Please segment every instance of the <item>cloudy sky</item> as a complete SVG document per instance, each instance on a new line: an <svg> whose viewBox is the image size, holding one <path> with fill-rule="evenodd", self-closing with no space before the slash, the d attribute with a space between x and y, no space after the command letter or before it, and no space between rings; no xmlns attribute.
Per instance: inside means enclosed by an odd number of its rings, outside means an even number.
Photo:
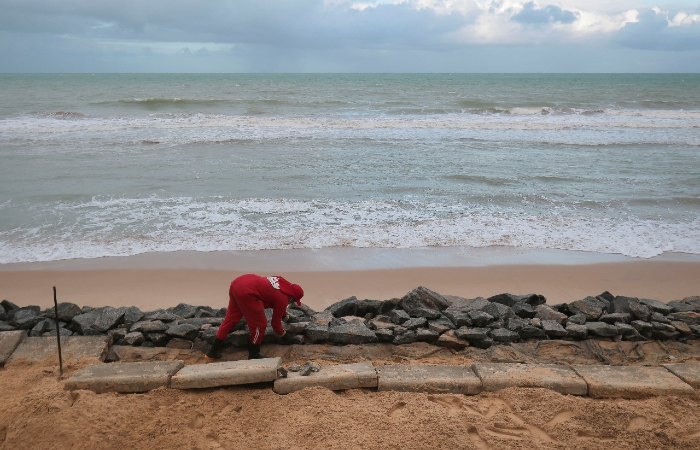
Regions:
<svg viewBox="0 0 700 450"><path fill-rule="evenodd" d="M700 72L700 0L539 0L124 0L0 0L0 72Z"/></svg>

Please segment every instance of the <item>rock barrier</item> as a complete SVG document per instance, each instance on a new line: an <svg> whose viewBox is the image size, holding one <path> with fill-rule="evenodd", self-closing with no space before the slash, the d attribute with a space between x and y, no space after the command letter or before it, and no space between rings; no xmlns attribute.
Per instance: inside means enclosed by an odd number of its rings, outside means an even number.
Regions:
<svg viewBox="0 0 700 450"><path fill-rule="evenodd" d="M666 303L650 299L613 295L607 292L568 303L547 306L545 297L537 294L517 295L506 293L487 298L479 297L471 299L442 295L423 287L418 287L401 298L386 300L359 300L355 297L346 298L317 313L306 305L289 307L289 321L283 325L287 333L283 338L277 337L269 325L263 342L285 344L327 343L340 345L386 342L398 345L425 342L457 350L470 346L484 349L502 343L552 339L565 340L604 339L634 341L657 340L700 340L700 295ZM171 308L145 312L136 307L83 307L65 302L58 305L58 330L54 318L54 309L41 310L38 306L20 307L7 300L0 302L0 331L26 330L31 336L107 335L118 345L188 348L213 342L217 331L225 316L225 308L216 309L206 306L194 306L183 303ZM229 346L245 346L250 338L244 318L227 337L226 341ZM269 321L272 312L266 309Z"/></svg>

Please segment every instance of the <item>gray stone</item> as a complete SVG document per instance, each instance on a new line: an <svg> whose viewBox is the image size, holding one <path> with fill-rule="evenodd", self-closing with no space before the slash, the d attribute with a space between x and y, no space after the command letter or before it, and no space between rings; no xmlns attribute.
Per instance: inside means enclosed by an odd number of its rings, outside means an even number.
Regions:
<svg viewBox="0 0 700 450"><path fill-rule="evenodd" d="M582 314L589 320L597 320L603 313L607 306L608 303L596 297L589 297L569 303L567 308L575 314Z"/></svg>
<svg viewBox="0 0 700 450"><path fill-rule="evenodd" d="M116 329L109 330L107 334L108 336L112 337L113 341L115 342L120 340L124 338L128 332L128 330L124 328L114 328Z"/></svg>
<svg viewBox="0 0 700 450"><path fill-rule="evenodd" d="M648 335L652 331L653 327L650 323L644 321L638 320L636 320L631 322L631 326L633 326L640 334L644 335Z"/></svg>
<svg viewBox="0 0 700 450"><path fill-rule="evenodd" d="M0 332L0 367L4 365L18 346L27 336L27 332L24 330L18 330L16 331L8 331Z"/></svg>
<svg viewBox="0 0 700 450"><path fill-rule="evenodd" d="M695 389L700 389L700 362L695 361L693 362L689 362L669 364L663 364L663 366L672 373L680 378L686 383Z"/></svg>
<svg viewBox="0 0 700 450"><path fill-rule="evenodd" d="M65 368L69 364L83 363L91 358L97 361L103 361L107 354L111 338L103 336L67 336L61 338L62 356ZM37 363L48 360L54 360L58 365L57 344L57 339L53 337L41 336L43 337L28 337L24 339L9 358L6 364L23 363Z"/></svg>
<svg viewBox="0 0 700 450"><path fill-rule="evenodd" d="M306 365L303 365L298 372L300 376L308 376L312 374L313 372L312 368L310 366Z"/></svg>
<svg viewBox="0 0 700 450"><path fill-rule="evenodd" d="M651 323L652 327L652 330L658 330L663 331L670 332L672 333L676 331L675 327L669 323L665 323L657 322L652 321Z"/></svg>
<svg viewBox="0 0 700 450"><path fill-rule="evenodd" d="M131 332L156 333L157 332L165 332L169 327L168 325L159 320L152 321L148 320L146 321L141 321L134 324L129 330Z"/></svg>
<svg viewBox="0 0 700 450"><path fill-rule="evenodd" d="M511 308L508 307L499 303L490 303L483 308L482 307L482 311L489 314L498 320L500 319L505 320L516 317Z"/></svg>
<svg viewBox="0 0 700 450"><path fill-rule="evenodd" d="M442 334L434 344L438 346L455 350L462 350L470 344L467 340L457 337L454 330L449 330Z"/></svg>
<svg viewBox="0 0 700 450"><path fill-rule="evenodd" d="M180 318L185 319L194 318L197 310L197 307L185 303L181 303L174 307L169 309L169 313L170 312L176 315Z"/></svg>
<svg viewBox="0 0 700 450"><path fill-rule="evenodd" d="M449 309L444 311L444 315L458 328L462 326L472 326L472 320L469 315L469 313L461 312L449 311Z"/></svg>
<svg viewBox="0 0 700 450"><path fill-rule="evenodd" d="M548 364L523 364L501 363L487 363L476 363L472 366L475 372L482 382L484 391L496 391L512 387L529 388L540 388L549 389L567 395L586 395L587 391L586 382L570 368L564 365Z"/></svg>
<svg viewBox="0 0 700 450"><path fill-rule="evenodd" d="M666 315L673 312L673 308L664 303L656 300L640 298L638 299L640 303L646 306L654 312L657 312L661 314Z"/></svg>
<svg viewBox="0 0 700 450"><path fill-rule="evenodd" d="M92 310L92 311L74 316L71 323L72 329L80 334L84 335L91 330L96 332L91 327L99 315L99 310Z"/></svg>
<svg viewBox="0 0 700 450"><path fill-rule="evenodd" d="M658 322L668 324L672 323L671 322L671 320L666 318L665 316L657 312L653 312L650 317L649 321L654 322Z"/></svg>
<svg viewBox="0 0 700 450"><path fill-rule="evenodd" d="M409 316L416 318L425 318L429 320L433 320L441 318L441 313L435 310L426 308L417 308L409 311ZM444 311L445 315L447 316L447 310Z"/></svg>
<svg viewBox="0 0 700 450"><path fill-rule="evenodd" d="M427 325L427 319L423 317L419 317L417 318L412 318L404 322L403 322L402 326L407 329L411 330L415 330L419 328L425 328Z"/></svg>
<svg viewBox="0 0 700 450"><path fill-rule="evenodd" d="M442 317L436 320L427 322L429 323L429 328L431 323L444 325L445 326L452 330L456 329L455 325L453 324L451 320L444 316L440 316Z"/></svg>
<svg viewBox="0 0 700 450"><path fill-rule="evenodd" d="M528 303L524 303L520 302L522 303L517 303L511 308L516 315L517 316L523 318L528 318L528 319L536 317L537 312L534 306L533 306Z"/></svg>
<svg viewBox="0 0 700 450"><path fill-rule="evenodd" d="M214 310L213 308L206 306L198 306L194 316L194 318L204 318L221 317L225 317L226 313L226 309L224 308L218 310Z"/></svg>
<svg viewBox="0 0 700 450"><path fill-rule="evenodd" d="M621 335L622 336L630 336L636 334L637 334L637 332L635 328L628 324L627 324L619 322L614 324L617 329L617 334Z"/></svg>
<svg viewBox="0 0 700 450"><path fill-rule="evenodd" d="M334 304L325 309L330 312L336 317L357 316L364 317L367 313L377 314L382 305L382 302L377 300L359 300L354 296Z"/></svg>
<svg viewBox="0 0 700 450"><path fill-rule="evenodd" d="M581 314L577 314L571 316L566 320L567 324L571 323L579 325L585 325L585 324L587 320L585 315Z"/></svg>
<svg viewBox="0 0 700 450"><path fill-rule="evenodd" d="M608 314L604 314L600 316L599 320L606 323L610 324L614 324L618 322L628 323L632 320L632 315L628 313L610 313Z"/></svg>
<svg viewBox="0 0 700 450"><path fill-rule="evenodd" d="M511 331L515 332L519 332L525 325L526 324L524 320L519 318L512 318L507 321L507 325L506 328Z"/></svg>
<svg viewBox="0 0 700 450"><path fill-rule="evenodd" d="M82 311L80 307L73 303L67 302L63 302L57 304L58 315L58 319L65 322L71 322L75 316L82 314Z"/></svg>
<svg viewBox="0 0 700 450"><path fill-rule="evenodd" d="M679 301L671 301L667 304L672 310L672 312L690 312L695 311L695 307L692 306L684 303L682 303Z"/></svg>
<svg viewBox="0 0 700 450"><path fill-rule="evenodd" d="M488 301L493 302L500 303L512 308L513 307L518 304L527 304L534 307L535 306L546 303L546 299L544 296L536 294L516 295L506 293L493 296L488 298Z"/></svg>
<svg viewBox="0 0 700 450"><path fill-rule="evenodd" d="M566 327L568 337L577 340L582 340L587 338L588 334L588 329L586 325L581 325L572 323L568 323Z"/></svg>
<svg viewBox="0 0 700 450"><path fill-rule="evenodd" d="M668 315L667 318L672 321L679 321L687 323L689 325L700 325L700 313L692 311L688 311L686 312L675 312Z"/></svg>
<svg viewBox="0 0 700 450"><path fill-rule="evenodd" d="M419 329L416 333L416 340L419 342L434 342L439 339L440 333L432 330L426 329Z"/></svg>
<svg viewBox="0 0 700 450"><path fill-rule="evenodd" d="M454 313L468 313L472 311L478 311L489 304L489 301L482 297L478 297L473 299L459 299L454 301L445 311L450 311Z"/></svg>
<svg viewBox="0 0 700 450"><path fill-rule="evenodd" d="M286 324L284 328L285 328L288 334L293 335L304 334L305 330L309 323L310 322L297 322L295 323L290 323Z"/></svg>
<svg viewBox="0 0 700 450"><path fill-rule="evenodd" d="M45 333L44 336L55 336L60 333L60 336L71 336L75 334L70 330L62 327L59 327L59 333L56 332L56 330L52 330Z"/></svg>
<svg viewBox="0 0 700 450"><path fill-rule="evenodd" d="M377 342L377 336L368 328L363 323L356 321L351 321L353 322L330 328L329 331L328 340L335 343L346 344L363 344Z"/></svg>
<svg viewBox="0 0 700 450"><path fill-rule="evenodd" d="M199 333L200 328L198 326L189 324L182 324L178 325L174 325L169 327L165 332L168 336L175 338L185 339L190 341L194 341L197 337Z"/></svg>
<svg viewBox="0 0 700 450"><path fill-rule="evenodd" d="M329 334L329 328L327 324L316 323L312 322L305 329L304 335L309 341L313 343L322 342L328 340Z"/></svg>
<svg viewBox="0 0 700 450"><path fill-rule="evenodd" d="M650 308L642 304L637 298L631 297L617 296L613 302L610 305L611 312L615 312L630 313L636 319L646 321L650 318L651 312Z"/></svg>
<svg viewBox="0 0 700 450"><path fill-rule="evenodd" d="M163 310L157 310L145 314L143 321L152 321L171 322L176 321L182 319L176 315L171 312Z"/></svg>
<svg viewBox="0 0 700 450"><path fill-rule="evenodd" d="M219 362L213 363L189 365L178 371L171 379L170 387L176 389L195 389L269 382L277 380L277 370L281 365L281 358L272 358Z"/></svg>
<svg viewBox="0 0 700 450"><path fill-rule="evenodd" d="M428 329L436 332L440 334L442 334L446 332L454 329L454 325L450 322L450 326L446 325L444 322L440 321L429 321L428 325Z"/></svg>
<svg viewBox="0 0 700 450"><path fill-rule="evenodd" d="M310 368L312 372L318 372L322 369L322 365L320 363L313 361L308 361L303 365Z"/></svg>
<svg viewBox="0 0 700 450"><path fill-rule="evenodd" d="M389 316L391 321L395 324L400 325L410 319L410 315L405 311L401 310L393 310L388 314Z"/></svg>
<svg viewBox="0 0 700 450"><path fill-rule="evenodd" d="M155 362L132 362L92 365L82 369L65 382L64 389L71 390L85 389L100 393L110 392L131 393L146 392L164 386L168 386L173 375L184 366L184 361L157 361Z"/></svg>
<svg viewBox="0 0 700 450"><path fill-rule="evenodd" d="M588 383L588 395L595 398L611 397L634 398L648 397L654 395L691 395L695 393L693 388L672 374L667 370L661 367L617 366L573 365L573 369Z"/></svg>
<svg viewBox="0 0 700 450"><path fill-rule="evenodd" d="M367 388L377 388L378 384L376 371L371 363L355 363L353 364L348 364L324 366L320 372L312 373L308 376L302 376L298 373L290 372L287 378L280 378L275 381L273 390L279 394L286 394L306 388L317 387L323 387L332 390L341 390Z"/></svg>
<svg viewBox="0 0 700 450"><path fill-rule="evenodd" d="M419 308L425 308L440 311L447 309L451 304L446 298L441 295L422 286L421 286L407 293L399 302L399 307L405 311L410 311Z"/></svg>
<svg viewBox="0 0 700 450"><path fill-rule="evenodd" d="M10 323L18 329L23 330L30 330L39 323L43 319L38 312L33 309L29 308L21 308L18 310L14 311L14 315Z"/></svg>
<svg viewBox="0 0 700 450"><path fill-rule="evenodd" d="M494 316L486 312L482 311L472 311L468 313L472 321L472 325L476 327L484 327L495 320Z"/></svg>
<svg viewBox="0 0 700 450"><path fill-rule="evenodd" d="M99 309L99 313L93 324L91 324L91 328L96 330L102 333L106 333L110 329L114 328L123 321L126 308L119 308L105 307Z"/></svg>
<svg viewBox="0 0 700 450"><path fill-rule="evenodd" d="M603 322L587 322L585 325L588 331L589 335L604 337L612 337L617 335L617 328L613 325L607 324Z"/></svg>
<svg viewBox="0 0 700 450"><path fill-rule="evenodd" d="M35 337L40 336L48 329L48 320L42 320L34 326L31 330L29 334L29 336Z"/></svg>
<svg viewBox="0 0 700 450"><path fill-rule="evenodd" d="M2 321L0 321L0 332L13 331L15 330L15 327L10 325L6 322Z"/></svg>
<svg viewBox="0 0 700 450"><path fill-rule="evenodd" d="M128 345L135 346L141 345L145 341L145 337L143 333L139 332L130 332L125 335L124 340Z"/></svg>
<svg viewBox="0 0 700 450"><path fill-rule="evenodd" d="M471 341L470 346L481 349L487 349L494 345L494 340L490 338L486 338L488 339Z"/></svg>
<svg viewBox="0 0 700 450"><path fill-rule="evenodd" d="M123 322L126 327L129 328L139 321L143 318L145 314L137 307L132 306L126 309L124 313Z"/></svg>
<svg viewBox="0 0 700 450"><path fill-rule="evenodd" d="M392 343L396 345L411 344L417 342L417 335L415 331L408 331L394 337Z"/></svg>
<svg viewBox="0 0 700 450"><path fill-rule="evenodd" d="M560 325L557 321L553 320L541 320L542 328L546 335L550 337L567 337L568 333L565 328Z"/></svg>
<svg viewBox="0 0 700 450"><path fill-rule="evenodd" d="M503 328L498 328L500 329L495 329L490 331L490 336L494 341L499 342L504 342L508 343L517 341L521 338L519 334Z"/></svg>
<svg viewBox="0 0 700 450"><path fill-rule="evenodd" d="M482 389L481 381L474 373L470 367L462 366L427 365L408 364L404 365L386 365L377 367L378 381L378 391L424 392L438 394L449 394L474 395L480 393Z"/></svg>
<svg viewBox="0 0 700 450"><path fill-rule="evenodd" d="M675 329L683 335L688 335L692 334L692 331L690 327L687 323L678 321L672 321L671 324Z"/></svg>
<svg viewBox="0 0 700 450"><path fill-rule="evenodd" d="M546 305L538 305L536 308L537 314L536 312L535 318L542 320L554 320L561 324L567 317L567 315L559 312Z"/></svg>
<svg viewBox="0 0 700 450"><path fill-rule="evenodd" d="M456 336L461 339L464 339L470 342L478 340L483 340L487 339L490 329L486 328L478 327L462 327L454 331L455 335Z"/></svg>
<svg viewBox="0 0 700 450"><path fill-rule="evenodd" d="M521 339L545 339L546 335L543 329L529 325L523 327L518 333Z"/></svg>
<svg viewBox="0 0 700 450"><path fill-rule="evenodd" d="M375 335L377 336L379 342L389 342L393 341L394 337L393 331L390 329L386 328L382 328L375 331ZM427 331L429 330L424 330Z"/></svg>
<svg viewBox="0 0 700 450"><path fill-rule="evenodd" d="M6 312L3 306L1 304L0 307L0 321L5 321L7 318Z"/></svg>

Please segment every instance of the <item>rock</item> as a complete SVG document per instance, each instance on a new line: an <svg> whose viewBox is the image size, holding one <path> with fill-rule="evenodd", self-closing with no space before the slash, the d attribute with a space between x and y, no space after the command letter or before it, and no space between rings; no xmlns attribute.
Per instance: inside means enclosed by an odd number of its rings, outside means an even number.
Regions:
<svg viewBox="0 0 700 450"><path fill-rule="evenodd" d="M333 304L326 308L326 310L332 313L335 317L356 316L363 316L368 313L377 314L382 305L382 301L372 300L359 300L354 296Z"/></svg>
<svg viewBox="0 0 700 450"><path fill-rule="evenodd" d="M671 320L666 318L665 316L657 312L653 312L650 317L649 321L654 321L662 323L669 324L671 323Z"/></svg>
<svg viewBox="0 0 700 450"><path fill-rule="evenodd" d="M610 292L606 291L601 294L597 296L607 301L607 302L611 302L616 298Z"/></svg>
<svg viewBox="0 0 700 450"><path fill-rule="evenodd" d="M483 297L479 297L472 299L459 299L454 301L451 306L444 311L451 311L457 313L468 313L472 311L478 311L486 306L491 303Z"/></svg>
<svg viewBox="0 0 700 450"><path fill-rule="evenodd" d="M563 320L567 318L566 314L561 313L557 311L546 305L538 305L536 308L536 313L535 318L542 320L554 320L561 324Z"/></svg>
<svg viewBox="0 0 700 450"><path fill-rule="evenodd" d="M486 328L474 327L462 327L454 331L455 336L461 339L464 339L471 342L477 340L483 340L489 338L488 334L490 329Z"/></svg>
<svg viewBox="0 0 700 450"><path fill-rule="evenodd" d="M131 332L138 332L149 333L164 332L170 327L159 320L151 321L141 321L134 324L129 330Z"/></svg>
<svg viewBox="0 0 700 450"><path fill-rule="evenodd" d="M313 361L308 361L303 365L308 367L315 373L320 371L322 367L320 363Z"/></svg>
<svg viewBox="0 0 700 450"><path fill-rule="evenodd" d="M289 366L288 370L294 372L299 372L302 368L302 366L296 363L294 363Z"/></svg>
<svg viewBox="0 0 700 450"><path fill-rule="evenodd" d="M599 320L606 323L613 324L618 323L616 322L628 323L631 321L632 315L628 313L611 313L607 314L604 314L600 316Z"/></svg>
<svg viewBox="0 0 700 450"><path fill-rule="evenodd" d="M107 331L107 335L112 337L114 343L124 338L128 332L127 329L123 328L117 328Z"/></svg>
<svg viewBox="0 0 700 450"><path fill-rule="evenodd" d="M462 312L450 311L448 307L448 309L444 311L444 316L446 317L458 328L462 326L472 326L472 321L468 313Z"/></svg>
<svg viewBox="0 0 700 450"><path fill-rule="evenodd" d="M482 311L470 311L468 314L472 322L472 325L476 327L484 327L495 320L494 316L486 312Z"/></svg>
<svg viewBox="0 0 700 450"><path fill-rule="evenodd" d="M80 307L73 303L67 302L63 302L58 304L57 308L58 314L58 319L65 322L71 322L75 316L82 314L82 311Z"/></svg>
<svg viewBox="0 0 700 450"><path fill-rule="evenodd" d="M124 313L123 322L126 327L129 328L139 321L143 318L145 314L137 307L132 306L126 309Z"/></svg>
<svg viewBox="0 0 700 450"><path fill-rule="evenodd" d="M586 325L581 325L572 323L568 323L566 327L567 335L570 338L577 340L582 340L587 338L588 334L588 329Z"/></svg>
<svg viewBox="0 0 700 450"><path fill-rule="evenodd" d="M608 303L598 298L589 296L581 300L574 301L568 305L569 310L576 314L582 314L589 320L596 320L601 316L608 305Z"/></svg>
<svg viewBox="0 0 700 450"><path fill-rule="evenodd" d="M285 328L288 334L293 335L304 334L305 330L309 323L310 322L299 322L295 323L289 323L285 324Z"/></svg>
<svg viewBox="0 0 700 450"><path fill-rule="evenodd" d="M167 329L165 333L169 336L173 338L186 339L184 340L194 341L197 337L199 333L199 327L195 325L187 324L180 324L171 326Z"/></svg>
<svg viewBox="0 0 700 450"><path fill-rule="evenodd" d="M71 330L61 327L59 327L59 330L60 336L71 336L74 334ZM48 335L49 336L56 336L57 334L56 330L51 330L44 334L44 336Z"/></svg>
<svg viewBox="0 0 700 450"><path fill-rule="evenodd" d="M385 329L393 330L394 327L399 326L391 322L387 322L383 320L379 320L378 318L374 318L374 319L367 321L367 325L370 329L374 330ZM387 317L385 316L378 316L381 317Z"/></svg>
<svg viewBox="0 0 700 450"><path fill-rule="evenodd" d="M516 317L513 310L507 306L503 305L499 303L490 303L483 308L482 307L482 311L488 313L496 319L501 319L505 320Z"/></svg>
<svg viewBox="0 0 700 450"><path fill-rule="evenodd" d="M679 321L687 323L689 325L700 325L700 313L692 311L688 311L684 312L673 312L666 317L672 321Z"/></svg>
<svg viewBox="0 0 700 450"><path fill-rule="evenodd" d="M631 322L631 326L635 328L640 334L647 336L652 332L653 326L649 323L644 321L636 320Z"/></svg>
<svg viewBox="0 0 700 450"><path fill-rule="evenodd" d="M628 336L632 335L637 334L637 332L635 328L628 324L620 322L618 322L614 324L617 329L617 334L623 336Z"/></svg>
<svg viewBox="0 0 700 450"><path fill-rule="evenodd" d="M0 332L7 331L14 331L15 329L15 327L10 325L9 323L2 321L0 321Z"/></svg>
<svg viewBox="0 0 700 450"><path fill-rule="evenodd" d="M663 315L669 314L673 312L673 308L664 303L656 300L639 298L641 299L638 299L641 304L648 307L651 311L659 313Z"/></svg>
<svg viewBox="0 0 700 450"><path fill-rule="evenodd" d="M206 306L199 306L196 311L194 317L195 318L219 317L225 317L226 311L226 307L215 311L213 308Z"/></svg>
<svg viewBox="0 0 700 450"><path fill-rule="evenodd" d="M329 325L336 317L329 311L324 311L314 314L311 318L311 322L316 324Z"/></svg>
<svg viewBox="0 0 700 450"><path fill-rule="evenodd" d="M349 322L344 318L334 318L329 324L329 328L332 327L343 325Z"/></svg>
<svg viewBox="0 0 700 450"><path fill-rule="evenodd" d="M2 300L2 302L0 302L0 307L2 307L5 312L5 319L1 319L4 320L11 320L11 312L19 310L20 308L19 306L7 300Z"/></svg>
<svg viewBox="0 0 700 450"><path fill-rule="evenodd" d="M447 309L451 304L446 298L441 295L422 286L421 286L407 293L399 302L399 307L405 311L410 311L419 308L425 308L440 311Z"/></svg>
<svg viewBox="0 0 700 450"><path fill-rule="evenodd" d="M442 334L450 330L454 330L454 326L450 321L449 326L442 320L438 320L436 321L428 321L428 329L436 332Z"/></svg>
<svg viewBox="0 0 700 450"><path fill-rule="evenodd" d="M499 319L495 321L488 324L486 327L490 329L506 328L506 325L504 320L503 319Z"/></svg>
<svg viewBox="0 0 700 450"><path fill-rule="evenodd" d="M567 337L568 333L557 321L553 320L542 320L542 328L546 335L550 337Z"/></svg>
<svg viewBox="0 0 700 450"><path fill-rule="evenodd" d="M470 346L475 348L482 349L487 349L494 345L494 343L493 339L489 338L482 340L477 340L470 342Z"/></svg>
<svg viewBox="0 0 700 450"><path fill-rule="evenodd" d="M106 333L109 330L116 327L123 319L125 312L125 308L119 308L105 307L99 309L99 313L95 321L90 327L102 333Z"/></svg>
<svg viewBox="0 0 700 450"><path fill-rule="evenodd" d="M515 332L519 332L525 325L526 324L524 320L519 318L512 318L507 321L507 325L506 328L511 331Z"/></svg>
<svg viewBox="0 0 700 450"><path fill-rule="evenodd" d="M302 366L298 373L302 376L309 376L313 371L311 367L307 365L303 365L305 366Z"/></svg>
<svg viewBox="0 0 700 450"><path fill-rule="evenodd" d="M528 325L517 331L521 339L545 339L546 335L544 330L530 325Z"/></svg>
<svg viewBox="0 0 700 450"><path fill-rule="evenodd" d="M391 320L394 324L400 325L409 320L410 319L410 315L405 311L398 309L397 310L393 310L388 314Z"/></svg>
<svg viewBox="0 0 700 450"><path fill-rule="evenodd" d="M156 345L161 346L166 344L170 339L168 335L164 333L157 332L155 333L145 333L145 337L147 342L151 342Z"/></svg>
<svg viewBox="0 0 700 450"><path fill-rule="evenodd" d="M345 344L363 344L377 342L377 336L361 322L353 321L353 322L330 328L328 338L330 342Z"/></svg>
<svg viewBox="0 0 700 450"><path fill-rule="evenodd" d="M579 325L583 325L585 324L587 320L585 315L581 314L577 314L570 316L566 321L567 324L571 323Z"/></svg>
<svg viewBox="0 0 700 450"><path fill-rule="evenodd" d="M47 330L48 326L48 321L46 320L42 320L36 324L31 330L29 333L29 336L34 337L40 336Z"/></svg>
<svg viewBox="0 0 700 450"><path fill-rule="evenodd" d="M183 303L179 303L176 307L168 309L168 311L174 314L183 319L195 318L194 317L197 311L197 308L198 307Z"/></svg>
<svg viewBox="0 0 700 450"><path fill-rule="evenodd" d="M427 319L422 317L417 317L419 318L412 318L406 321L402 324L403 327L408 329L411 330L415 330L419 328L425 328L427 325Z"/></svg>
<svg viewBox="0 0 700 450"><path fill-rule="evenodd" d="M631 297L617 296L614 301L610 303L609 309L614 313L619 312L632 314L633 318L645 321L649 319L651 312L649 308L641 303L637 298Z"/></svg>
<svg viewBox="0 0 700 450"><path fill-rule="evenodd" d="M690 327L687 323L679 321L672 321L670 325L674 326L677 331L684 335L688 335L692 334L692 331Z"/></svg>
<svg viewBox="0 0 700 450"><path fill-rule="evenodd" d="M499 303L512 308L515 304L521 303L528 304L532 306L535 306L546 303L546 297L537 294L515 295L506 293L504 294L499 294L488 298L488 301L493 302Z"/></svg>
<svg viewBox="0 0 700 450"><path fill-rule="evenodd" d="M452 322L446 317L445 316L441 316L441 318L434 321L430 321L428 322L429 326L429 328L431 323L436 324L440 324L445 326L452 330L456 329L456 328ZM439 330L434 330L437 331Z"/></svg>
<svg viewBox="0 0 700 450"><path fill-rule="evenodd" d="M612 337L617 335L617 327L603 322L587 322L585 326L588 329L588 333L595 336L606 337Z"/></svg>
<svg viewBox="0 0 700 450"><path fill-rule="evenodd" d="M133 332L125 335L124 340L128 345L134 346L138 346L145 342L145 337L143 333L139 332Z"/></svg>
<svg viewBox="0 0 700 450"><path fill-rule="evenodd" d="M91 329L91 326L95 321L99 315L99 310L92 310L92 311L74 316L71 325L73 330L79 334L86 335L89 330L96 331Z"/></svg>
<svg viewBox="0 0 700 450"><path fill-rule="evenodd" d="M7 318L6 312L3 306L0 305L0 321L5 321Z"/></svg>
<svg viewBox="0 0 700 450"><path fill-rule="evenodd" d="M393 341L394 337L394 334L392 330L387 328L383 328L375 331L375 335L377 336L379 342L389 342ZM424 330L427 331L429 330Z"/></svg>
<svg viewBox="0 0 700 450"><path fill-rule="evenodd" d="M665 331L671 333L675 332L677 330L676 329L673 325L659 322L652 321L651 324L652 326L652 330L658 330Z"/></svg>
<svg viewBox="0 0 700 450"><path fill-rule="evenodd" d="M441 318L441 313L435 310L426 308L417 308L408 312L411 317L418 318L422 317L430 320L435 320Z"/></svg>
<svg viewBox="0 0 700 450"><path fill-rule="evenodd" d="M440 333L432 330L426 329L420 329L416 331L416 340L419 342L434 342L438 340Z"/></svg>
<svg viewBox="0 0 700 450"><path fill-rule="evenodd" d="M409 344L415 343L417 340L417 336L415 331L408 331L400 335L394 337L392 343L396 345Z"/></svg>
<svg viewBox="0 0 700 450"><path fill-rule="evenodd" d="M490 336L494 341L499 342L504 342L509 343L518 341L520 338L519 334L503 328L498 329L492 330L491 329Z"/></svg>
<svg viewBox="0 0 700 450"><path fill-rule="evenodd" d="M168 311L162 310L157 310L146 314L143 320L167 322L172 322L181 319L180 317Z"/></svg>
<svg viewBox="0 0 700 450"><path fill-rule="evenodd" d="M457 337L454 330L449 330L442 334L434 344L438 346L455 350L462 350L468 346L469 342L463 339Z"/></svg>
<svg viewBox="0 0 700 450"><path fill-rule="evenodd" d="M296 310L302 312L305 316L310 317L317 313L307 305L305 303L300 306L299 306L295 303L294 303L288 307L288 311L291 310Z"/></svg>
<svg viewBox="0 0 700 450"><path fill-rule="evenodd" d="M689 325L689 327L692 331L695 335L696 334L700 335L700 325Z"/></svg>
<svg viewBox="0 0 700 450"><path fill-rule="evenodd" d="M521 303L517 303L511 308L516 316L523 318L534 318L537 313L536 309L531 305L527 303Z"/></svg>
<svg viewBox="0 0 700 450"><path fill-rule="evenodd" d="M21 308L13 311L14 315L10 323L16 328L22 330L30 330L36 326L40 322L44 320L35 309L31 308Z"/></svg>

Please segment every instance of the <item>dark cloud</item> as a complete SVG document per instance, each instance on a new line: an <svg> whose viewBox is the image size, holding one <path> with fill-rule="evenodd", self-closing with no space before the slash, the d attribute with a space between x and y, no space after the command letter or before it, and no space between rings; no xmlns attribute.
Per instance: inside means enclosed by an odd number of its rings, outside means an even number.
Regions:
<svg viewBox="0 0 700 450"><path fill-rule="evenodd" d="M521 23L528 24L544 24L556 22L567 24L574 22L578 17L578 13L571 11L562 9L553 5L548 5L544 8L540 8L533 2L528 2L523 5L523 10L511 17L511 20Z"/></svg>
<svg viewBox="0 0 700 450"><path fill-rule="evenodd" d="M651 9L640 12L637 22L625 24L613 37L616 42L626 47L645 50L689 51L700 49L700 23L685 24L678 26L669 26L666 13L657 13Z"/></svg>

